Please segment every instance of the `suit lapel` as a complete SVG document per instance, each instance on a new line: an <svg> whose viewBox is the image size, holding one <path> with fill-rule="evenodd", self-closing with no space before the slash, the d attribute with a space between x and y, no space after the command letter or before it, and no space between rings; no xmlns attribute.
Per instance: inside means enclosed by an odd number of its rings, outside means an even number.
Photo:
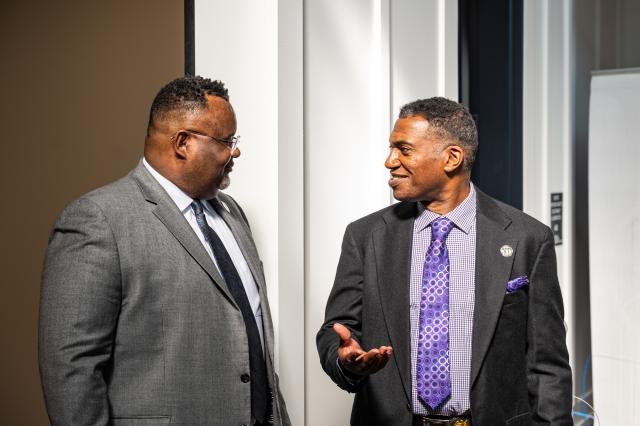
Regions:
<svg viewBox="0 0 640 426"><path fill-rule="evenodd" d="M470 377L470 385L472 386L478 374L491 341L496 327L513 262L517 248L518 240L513 238L507 229L511 221L492 199L478 190L477 195L476 248L475 296L472 344L472 359ZM509 256L502 256L500 248L507 245L513 249L513 254Z"/></svg>
<svg viewBox="0 0 640 426"><path fill-rule="evenodd" d="M252 238L248 233L245 226L225 208L219 200L209 200L218 213L229 227L232 232L245 259L261 292L265 290L265 284L259 263L260 259L256 248Z"/></svg>
<svg viewBox="0 0 640 426"><path fill-rule="evenodd" d="M410 348L410 326L409 309L410 299L409 295L412 241L414 221L416 212L415 203L399 203L394 208L387 211L384 215L385 226L378 227L373 233L373 242L375 254L379 290L383 314L387 327L390 341L394 351L394 359L401 377L401 381L408 401L411 401Z"/></svg>
<svg viewBox="0 0 640 426"><path fill-rule="evenodd" d="M164 225L183 247L210 277L218 288L237 309L237 305L228 290L225 282L197 236L175 204L161 186L144 167L141 161L132 174L133 179L137 182L146 200L155 205L153 213Z"/></svg>
<svg viewBox="0 0 640 426"><path fill-rule="evenodd" d="M251 235L248 233L247 226L238 219L241 215L240 211L234 206L232 201L225 201L224 204L218 199L214 199L209 201L215 209L229 227L251 271L259 290L263 319L263 327L265 343L265 352L269 374L271 389L275 389L275 374L273 357L274 349L274 344L272 320L266 292L266 284L260 266L260 259ZM231 213L227 208L233 209L234 213Z"/></svg>

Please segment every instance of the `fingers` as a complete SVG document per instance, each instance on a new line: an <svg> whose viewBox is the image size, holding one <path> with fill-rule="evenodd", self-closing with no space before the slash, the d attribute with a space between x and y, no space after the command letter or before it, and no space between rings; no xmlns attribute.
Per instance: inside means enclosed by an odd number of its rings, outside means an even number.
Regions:
<svg viewBox="0 0 640 426"><path fill-rule="evenodd" d="M381 352L383 352L386 356L387 360L392 355L393 349L391 346L383 346L381 347L380 348Z"/></svg>
<svg viewBox="0 0 640 426"><path fill-rule="evenodd" d="M340 346L338 349L338 356L341 363L343 365L349 370L353 370L355 361L360 355L364 353L358 342L351 338L351 333L348 328L339 323L334 323L333 328L340 338L341 342Z"/></svg>
<svg viewBox="0 0 640 426"><path fill-rule="evenodd" d="M381 354L378 358L378 363L375 371L377 371L383 368L387 363L390 359L393 351L391 347L382 347L381 350Z"/></svg>
<svg viewBox="0 0 640 426"><path fill-rule="evenodd" d="M391 347L385 346L372 349L366 353L362 353L356 360L355 364L361 374L366 375L375 373L385 366L390 358L393 351Z"/></svg>
<svg viewBox="0 0 640 426"><path fill-rule="evenodd" d="M367 365L371 364L380 354L380 350L376 348L374 348L360 355L356 360L357 362L361 362L362 364Z"/></svg>
<svg viewBox="0 0 640 426"><path fill-rule="evenodd" d="M374 348L367 352L360 355L358 360L363 359L366 363L373 359L373 357L384 358L388 359L391 355L393 350L391 346L382 346L379 348Z"/></svg>
<svg viewBox="0 0 640 426"><path fill-rule="evenodd" d="M346 345L350 344L351 340L351 333L348 328L343 325L339 323L334 323L333 325L333 329L339 336L341 340L341 345Z"/></svg>
<svg viewBox="0 0 640 426"><path fill-rule="evenodd" d="M333 331L339 336L341 343L338 349L338 356L340 364L345 368L352 373L360 375L368 375L376 372L385 366L392 354L393 349L389 346L382 346L365 352L355 340L351 338L351 332L348 328L337 322L333 324Z"/></svg>

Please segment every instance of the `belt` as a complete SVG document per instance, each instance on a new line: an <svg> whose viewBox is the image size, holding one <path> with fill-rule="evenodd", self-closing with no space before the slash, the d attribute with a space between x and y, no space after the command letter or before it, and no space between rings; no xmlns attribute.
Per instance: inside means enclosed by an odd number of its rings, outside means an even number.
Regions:
<svg viewBox="0 0 640 426"><path fill-rule="evenodd" d="M438 417L430 416L424 416L414 415L413 424L415 426L472 426L471 420L471 416L458 416L450 417L436 416Z"/></svg>

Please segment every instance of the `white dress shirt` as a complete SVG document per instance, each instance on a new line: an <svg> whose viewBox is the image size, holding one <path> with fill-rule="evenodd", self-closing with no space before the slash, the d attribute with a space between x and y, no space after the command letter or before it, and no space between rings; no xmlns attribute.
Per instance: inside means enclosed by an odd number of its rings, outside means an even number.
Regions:
<svg viewBox="0 0 640 426"><path fill-rule="evenodd" d="M241 279L256 321L264 351L264 342L260 296L257 284L232 232L224 220L206 200L201 200L204 209L204 213L207 223L217 234L226 248ZM191 205L194 200L174 184L158 172L143 157L143 165L165 190L183 215L213 261L219 272L220 270L211 247L206 241L203 233L198 225Z"/></svg>

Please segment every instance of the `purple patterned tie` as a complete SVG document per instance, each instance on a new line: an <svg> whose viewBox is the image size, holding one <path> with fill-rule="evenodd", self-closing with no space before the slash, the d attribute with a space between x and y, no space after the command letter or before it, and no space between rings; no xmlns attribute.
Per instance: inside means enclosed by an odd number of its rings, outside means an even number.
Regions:
<svg viewBox="0 0 640 426"><path fill-rule="evenodd" d="M431 222L431 243L427 251L423 270L418 344L416 366L416 383L418 396L433 410L444 402L449 396L451 392L451 386L449 360L449 336L448 329L449 307L449 257L446 242L447 236L455 224L443 216Z"/></svg>

